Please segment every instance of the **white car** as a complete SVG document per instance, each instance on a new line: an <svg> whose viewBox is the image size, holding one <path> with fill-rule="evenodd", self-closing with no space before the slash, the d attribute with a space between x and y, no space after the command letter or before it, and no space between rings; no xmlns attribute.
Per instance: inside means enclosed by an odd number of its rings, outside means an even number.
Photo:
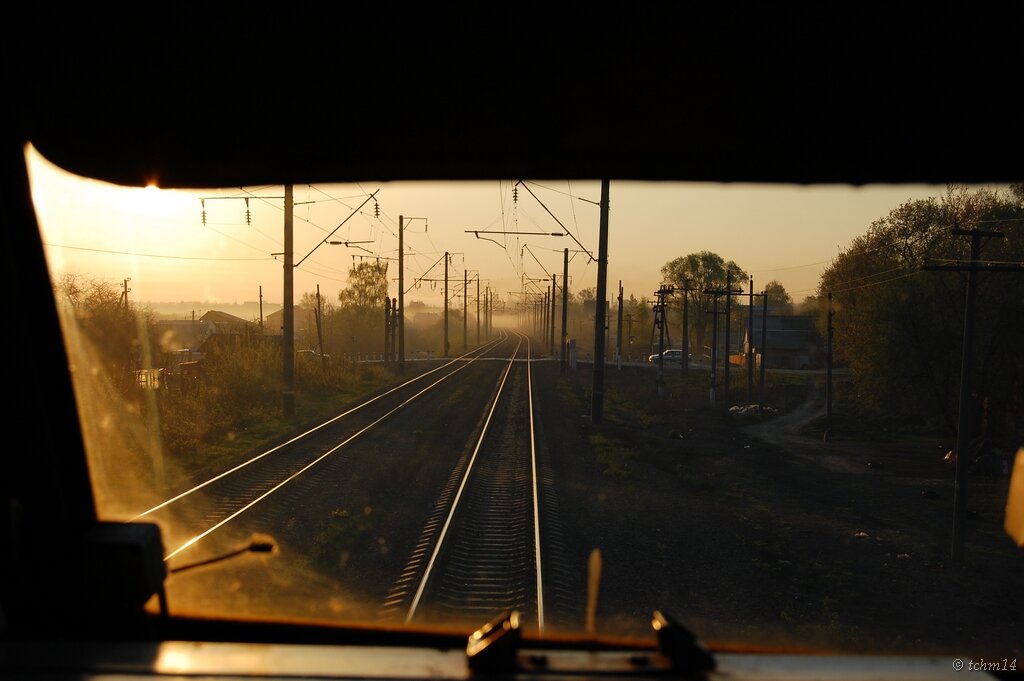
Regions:
<svg viewBox="0 0 1024 681"><path fill-rule="evenodd" d="M683 354L681 350L670 349L663 352L665 363L671 363L673 362L678 363L682 361ZM654 354L649 356L648 361L649 363L653 363L657 362L659 358L659 354ZM690 354L690 358L692 358L692 354Z"/></svg>

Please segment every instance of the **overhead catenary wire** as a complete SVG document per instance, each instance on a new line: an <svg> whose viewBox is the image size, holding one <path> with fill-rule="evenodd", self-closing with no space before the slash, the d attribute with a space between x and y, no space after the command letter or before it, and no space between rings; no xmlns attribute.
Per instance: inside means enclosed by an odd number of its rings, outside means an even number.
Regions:
<svg viewBox="0 0 1024 681"><path fill-rule="evenodd" d="M782 271L786 270L799 269L806 267L810 267L825 264L831 262L831 260L826 260L817 262L788 266L771 268L753 269L749 270L749 274L755 274L767 272Z"/></svg>
<svg viewBox="0 0 1024 681"><path fill-rule="evenodd" d="M571 182L567 181L570 188L568 192L563 191L543 185L534 181L523 180L524 183L534 184L533 185L550 191L568 196L571 198L598 206L600 206L600 202L577 196L571 193Z"/></svg>
<svg viewBox="0 0 1024 681"><path fill-rule="evenodd" d="M921 270L914 270L895 277L879 281L875 281L869 282L855 286L843 288L833 288L831 289L833 293L842 293L885 284L921 274Z"/></svg>
<svg viewBox="0 0 1024 681"><path fill-rule="evenodd" d="M297 262L295 266L301 265L314 251L325 243L332 235L352 218L356 214L360 208L374 198L377 192L375 192L368 196L359 207L354 210L318 244Z"/></svg>
<svg viewBox="0 0 1024 681"><path fill-rule="evenodd" d="M428 275L433 268L445 258L447 254L442 254L441 258L434 262L423 274L416 278L410 286L405 290L405 294L411 291L415 287L417 283L424 281L426 276Z"/></svg>
<svg viewBox="0 0 1024 681"><path fill-rule="evenodd" d="M591 261L594 261L594 256L566 226L559 220L524 182L521 180L516 184L522 184L524 187L544 209L562 228L576 242L578 246L586 252Z"/></svg>
<svg viewBox="0 0 1024 681"><path fill-rule="evenodd" d="M330 276L309 268L300 266L318 248L332 236L356 214L361 214L359 209L375 196L379 189L371 193L357 195L356 198L366 197L363 203L338 225L332 231L306 218L296 216L300 221L328 234L325 238L305 256L294 265L295 269L333 281L344 283L348 280ZM273 207L283 213L284 208L267 200L272 197L259 196L241 187L243 192ZM328 271L344 275L346 272L331 265L311 259L310 262ZM325 202L334 201L352 210L348 205L313 185L306 185L310 189L318 192L329 198ZM352 246L365 251L375 257L384 257L358 246ZM313 201L301 202L304 203L313 203ZM271 239L276 245L276 240Z"/></svg>
<svg viewBox="0 0 1024 681"><path fill-rule="evenodd" d="M177 260L205 261L222 262L252 262L257 261L272 260L273 258L269 256L261 258L221 258L194 256L180 256L164 254L141 253L137 252L121 251L69 245L50 242L44 242L44 246L100 253L114 255L119 255L131 257Z"/></svg>

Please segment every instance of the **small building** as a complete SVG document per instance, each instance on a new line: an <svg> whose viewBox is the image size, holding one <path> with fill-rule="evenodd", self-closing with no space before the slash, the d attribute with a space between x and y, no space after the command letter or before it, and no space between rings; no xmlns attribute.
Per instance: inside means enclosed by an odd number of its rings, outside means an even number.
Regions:
<svg viewBox="0 0 1024 681"><path fill-rule="evenodd" d="M427 329L435 326L441 323L442 319L441 314L434 312L419 312L413 315L410 325L412 328Z"/></svg>
<svg viewBox="0 0 1024 681"><path fill-rule="evenodd" d="M310 334L315 338L317 330L316 309L298 306L293 306L293 320L295 335ZM284 317L284 309L282 308L266 316L264 323L264 333L271 335L283 335Z"/></svg>
<svg viewBox="0 0 1024 681"><path fill-rule="evenodd" d="M744 329L743 342L744 364L747 351L752 343L756 355L755 366L760 366L761 356L765 357L765 369L818 369L824 367L825 345L812 315L797 315L769 314L763 318L760 312L755 312L753 320L753 339L749 338L749 329ZM765 333L764 351L762 354L762 328Z"/></svg>

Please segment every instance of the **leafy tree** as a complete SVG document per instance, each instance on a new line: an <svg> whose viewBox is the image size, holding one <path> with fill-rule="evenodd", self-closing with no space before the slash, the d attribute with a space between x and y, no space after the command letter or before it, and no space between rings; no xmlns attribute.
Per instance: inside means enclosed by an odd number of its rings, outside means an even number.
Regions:
<svg viewBox="0 0 1024 681"><path fill-rule="evenodd" d="M328 320L334 319L337 308L327 296L313 292L306 292L300 297L300 301L297 307L301 309L313 310L316 323L320 326L319 330L323 337L323 348L319 347L320 338L317 334L317 327L308 330L309 337L302 341L308 346L316 345L321 351L330 354L326 349L331 341L331 330L328 325Z"/></svg>
<svg viewBox="0 0 1024 681"><path fill-rule="evenodd" d="M628 348L627 353L631 354L641 352L647 352L649 348L649 342L652 326L652 312L651 301L646 297L637 298L632 294L629 299L624 302L624 314L629 315L633 343L624 342L624 347ZM624 328L625 333L631 330Z"/></svg>
<svg viewBox="0 0 1024 681"><path fill-rule="evenodd" d="M381 262L365 260L352 266L348 274L348 285L338 293L338 305L329 316L325 313L325 321L330 334L324 345L331 354L379 353L383 351L385 301L388 297L387 261Z"/></svg>
<svg viewBox="0 0 1024 681"><path fill-rule="evenodd" d="M888 414L942 420L953 431L957 418L965 297L965 273L926 271L921 267L930 259L969 259L969 239L951 232L955 225L1003 231L1006 238L985 241L982 259L1018 262L1024 260L1024 198L1018 193L985 189L973 190L950 186L943 197L905 202L871 225L866 234L857 237L821 276L819 296L833 292L835 353L852 368L859 391L869 404ZM980 273L978 277L974 364L971 368L976 395L969 406L981 425L980 404L989 398L989 424L994 431L1020 432L1024 386L1024 361L1019 351L1019 340L1024 334L1024 277L1006 273Z"/></svg>
<svg viewBox="0 0 1024 681"><path fill-rule="evenodd" d="M776 280L772 280L765 285L765 292L768 297L768 304L769 308L779 313L787 314L792 312L793 308L793 301L791 296L786 290L783 284Z"/></svg>
<svg viewBox="0 0 1024 681"><path fill-rule="evenodd" d="M678 295L682 296L682 289L688 288L688 320L691 332L697 342L693 350L695 355L704 348L711 321L707 312L713 309L714 296L706 291L724 290L730 281L734 289L747 278L747 274L733 261L726 261L718 254L706 250L673 259L664 265L661 269L663 281L676 287Z"/></svg>
<svg viewBox="0 0 1024 681"><path fill-rule="evenodd" d="M587 287L577 292L574 296L577 303L581 305L593 304L596 299L597 295L595 287Z"/></svg>
<svg viewBox="0 0 1024 681"><path fill-rule="evenodd" d="M344 309L354 309L362 311L375 310L382 308L383 302L388 295L388 285L387 276L388 262L362 261L350 268L348 275L348 286L338 293L339 305Z"/></svg>
<svg viewBox="0 0 1024 681"><path fill-rule="evenodd" d="M795 305L795 310L797 314L815 314L824 303L820 296L814 295L808 295L800 303Z"/></svg>
<svg viewBox="0 0 1024 681"><path fill-rule="evenodd" d="M69 273L62 276L55 286L56 299L66 305L81 335L88 341L96 354L98 361L102 362L113 384L124 394L134 388L134 369L140 368L142 361L143 344L142 330L146 328L144 315L122 298L121 291L111 282L88 278Z"/></svg>

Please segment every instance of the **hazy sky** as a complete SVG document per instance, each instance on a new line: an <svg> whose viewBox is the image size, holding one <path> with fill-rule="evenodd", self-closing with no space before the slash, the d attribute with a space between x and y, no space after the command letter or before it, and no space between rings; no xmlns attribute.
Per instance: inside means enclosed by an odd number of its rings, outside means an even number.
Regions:
<svg viewBox="0 0 1024 681"><path fill-rule="evenodd" d="M399 215L406 216L406 299L441 304L443 279L443 252L450 251L450 296L455 296L468 269L471 297L475 297L475 276L506 300L519 300L524 277L538 279L562 272L562 249L582 250L576 239L597 258L600 187L597 181L565 181L526 180L513 202L513 180L466 183L378 183L294 186L294 241L296 298L317 288L332 301L345 285L348 268L361 257L397 258ZM265 302L282 302L283 262L271 254L283 252L283 187L277 186L204 191L125 188L75 177L55 168L30 148L28 155L33 192L51 271L105 279L118 284L130 276L131 299L137 302L193 301L230 303L258 300L261 286ZM675 257L707 249L735 262L753 276L756 291L773 278L782 282L797 302L813 292L823 267L873 222L907 200L943 195L945 186L900 185L863 187L610 182L608 297L614 299L620 279L627 296L651 296L661 282L660 267ZM596 285L597 267L584 252L570 252L571 291ZM574 236L491 235L478 239L466 230L559 233L563 228ZM392 297L397 295L397 261L389 261ZM367 242L345 246L321 244L325 239ZM246 197L252 217L246 224ZM352 214L375 191L376 197Z"/></svg>

